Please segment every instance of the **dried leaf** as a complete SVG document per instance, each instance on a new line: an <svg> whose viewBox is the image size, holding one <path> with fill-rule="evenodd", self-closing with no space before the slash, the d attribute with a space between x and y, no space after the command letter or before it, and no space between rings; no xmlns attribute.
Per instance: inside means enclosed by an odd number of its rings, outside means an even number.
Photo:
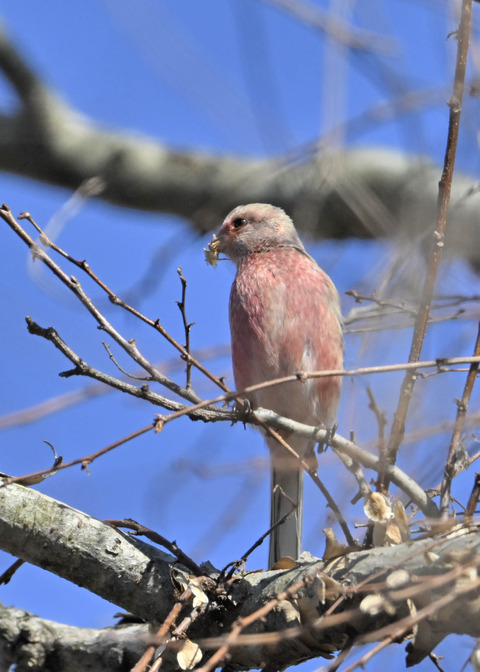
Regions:
<svg viewBox="0 0 480 672"><path fill-rule="evenodd" d="M393 508L393 512L394 518L400 532L401 536L401 541L406 542L411 540L411 536L410 531L408 518L403 503L400 501L396 501Z"/></svg>
<svg viewBox="0 0 480 672"><path fill-rule="evenodd" d="M403 542L402 537L400 530L398 526L395 522L391 521L387 526L384 545L389 546L397 545Z"/></svg>
<svg viewBox="0 0 480 672"><path fill-rule="evenodd" d="M173 568L170 573L172 582L175 587L179 593L183 593L187 589L189 585L189 575L182 571L177 568Z"/></svg>
<svg viewBox="0 0 480 672"><path fill-rule="evenodd" d="M371 521L385 523L391 519L393 515L391 506L387 498L383 494L376 492L372 492L366 499L364 507L364 512Z"/></svg>
<svg viewBox="0 0 480 672"><path fill-rule="evenodd" d="M289 556L284 556L279 560L272 566L272 570L279 570L292 569L296 567L298 563L294 559Z"/></svg>
<svg viewBox="0 0 480 672"><path fill-rule="evenodd" d="M395 614L395 608L392 603L387 600L383 595L377 594L369 594L361 602L359 607L362 612L372 616L376 615L382 612L386 612L391 615Z"/></svg>
<svg viewBox="0 0 480 672"><path fill-rule="evenodd" d="M324 562L325 562L334 557L342 556L347 554L349 550L347 546L339 542L338 541L332 528L327 528L323 530L326 538L325 550L322 558Z"/></svg>
<svg viewBox="0 0 480 672"><path fill-rule="evenodd" d="M405 569L401 569L393 572L387 577L386 582L388 588L393 589L397 589L409 583L410 579L410 575Z"/></svg>
<svg viewBox="0 0 480 672"><path fill-rule="evenodd" d="M193 595L193 608L204 608L209 604L209 600L206 594L201 587L197 579L192 578L188 585Z"/></svg>
<svg viewBox="0 0 480 672"><path fill-rule="evenodd" d="M199 646L187 638L183 643L182 649L177 652L177 660L179 667L183 670L189 670L194 668L199 663L202 658L203 654Z"/></svg>

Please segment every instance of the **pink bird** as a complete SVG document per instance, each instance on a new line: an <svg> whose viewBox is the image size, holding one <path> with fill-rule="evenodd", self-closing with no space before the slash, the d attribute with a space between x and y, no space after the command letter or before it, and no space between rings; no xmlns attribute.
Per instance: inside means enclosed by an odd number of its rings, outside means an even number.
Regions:
<svg viewBox="0 0 480 672"><path fill-rule="evenodd" d="M251 204L235 208L226 218L219 232L210 245L210 261L222 251L237 265L237 273L231 289L229 311L232 346L233 369L236 389L240 391L252 385L296 373L341 368L343 360L343 343L339 297L333 282L306 252L290 217L282 209L266 204ZM289 499L298 505L296 513L274 530L270 538L269 567L285 556L297 558L301 551L303 495L303 471L301 466L274 438L266 436L271 458L271 526L293 508ZM266 388L247 395L252 407L267 407L282 416L310 425L331 427L335 423L341 388L340 376L320 379L311 379ZM313 449L309 440L284 433L283 437L301 458L313 456Z"/></svg>

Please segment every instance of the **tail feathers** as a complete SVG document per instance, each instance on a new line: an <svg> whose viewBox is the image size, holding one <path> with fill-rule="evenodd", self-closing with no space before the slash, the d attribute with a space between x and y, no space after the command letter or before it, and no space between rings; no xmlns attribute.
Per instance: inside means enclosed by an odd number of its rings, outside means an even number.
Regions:
<svg viewBox="0 0 480 672"><path fill-rule="evenodd" d="M284 556L289 556L296 560L301 553L302 533L303 491L303 472L297 461L284 460L280 469L272 458L271 501L271 526L278 522L282 517L292 511L292 503L298 506L290 517L271 532L269 552L269 567L271 567Z"/></svg>

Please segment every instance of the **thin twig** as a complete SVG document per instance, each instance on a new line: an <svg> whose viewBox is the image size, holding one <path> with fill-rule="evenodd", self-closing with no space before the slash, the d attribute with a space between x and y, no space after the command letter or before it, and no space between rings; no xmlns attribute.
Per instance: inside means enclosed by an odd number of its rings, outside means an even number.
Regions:
<svg viewBox="0 0 480 672"><path fill-rule="evenodd" d="M431 661L437 669L440 672L445 672L444 668L440 665L439 661L443 659L442 657L437 655L432 652L430 652L428 656Z"/></svg>
<svg viewBox="0 0 480 672"><path fill-rule="evenodd" d="M103 315L83 289L79 281L74 276L66 274L61 267L56 264L41 246L36 243L32 238L20 225L13 216L7 205L0 206L0 216L29 248L34 258L39 260L46 265L49 269L79 300L97 322L101 329L110 335L135 362L149 373L155 380L183 398L192 400L192 394L181 387L156 370L149 361L142 355L134 342L123 337ZM87 272L89 276L97 282L108 294L110 299L115 303L115 296L94 274L88 273L88 264L72 260L67 254L63 253L68 259ZM24 218L32 221L28 214L23 214Z"/></svg>
<svg viewBox="0 0 480 672"><path fill-rule="evenodd" d="M378 457L354 443L342 437L337 433L332 437L328 430L315 428L279 416L273 412L266 409L256 409L255 413L256 417L261 419L268 424L320 443L325 443L329 445L335 450L339 450L361 464L366 468L378 471L380 467L380 461ZM385 475L398 487L429 517L436 518L439 513L437 506L417 483L397 466L388 464Z"/></svg>
<svg viewBox="0 0 480 672"><path fill-rule="evenodd" d="M238 619L233 625L231 630L225 637L217 650L202 667L196 668L196 672L209 672L219 665L228 655L229 649L234 646L241 632L251 624L262 619L282 601L290 599L294 597L298 591L306 585L306 579L302 579L295 583L286 590L249 615ZM302 630L297 628L297 631Z"/></svg>
<svg viewBox="0 0 480 672"><path fill-rule="evenodd" d="M366 662L392 642L405 635L417 624L433 616L443 608L467 594L477 589L480 585L480 579L473 581L467 581L461 584L457 584L454 589L416 612L392 624L386 626L367 635L360 636L355 642L356 645L372 641L373 636L381 641L377 644L368 652L359 659L343 670L346 672L351 672L358 667L364 667ZM461 567L458 571L463 572L465 568Z"/></svg>
<svg viewBox="0 0 480 672"><path fill-rule="evenodd" d="M254 412L253 415L258 423L268 435L274 438L299 464L311 478L326 500L329 507L336 518L343 532L348 545L355 546L355 541L350 531L340 508L327 488L319 477L315 467L312 466L311 460L302 458L276 430L266 423ZM326 430L326 438L330 436L331 432Z"/></svg>
<svg viewBox="0 0 480 672"><path fill-rule="evenodd" d="M458 470L456 457L460 444L471 395L479 367L478 363L471 363L461 400L458 400L457 407L457 411L455 424L450 443L448 455L445 466L444 475L441 488L441 503L440 507L442 516L447 516L449 512L451 484L453 478ZM474 356L480 355L480 322L479 325L474 350Z"/></svg>
<svg viewBox="0 0 480 672"><path fill-rule="evenodd" d="M0 575L0 585L5 585L9 583L15 573L25 562L25 560L19 558L14 561L11 566Z"/></svg>
<svg viewBox="0 0 480 672"><path fill-rule="evenodd" d="M111 346L104 341L102 341L103 346L107 352L110 359L113 363L123 375L134 380L149 381L153 380L151 376L146 377L138 376L129 373L124 369L120 365L112 353L110 347Z"/></svg>
<svg viewBox="0 0 480 672"><path fill-rule="evenodd" d="M342 586L342 595L338 598L338 587L327 588L323 597L327 600L335 596L335 602L317 619L302 626L292 626L276 632L254 632L242 635L240 630L223 635L199 640L199 645L205 648L213 648L225 646L227 650L233 646L244 646L275 645L288 639L300 638L305 632L317 634L343 624L366 620L365 612L358 608L346 609L337 613L336 608L350 596L355 597L387 591L393 603L401 603L410 598L427 594L430 599L434 590L447 587L464 575L470 566L476 567L479 563L469 563L461 565L439 575L424 576L422 582L416 582L398 590L391 590L385 581L374 583L370 582L370 577L356 585ZM396 630L408 631L417 623L431 616L444 606L477 589L480 585L480 578L472 581L457 582L454 588L436 600L429 603L425 608L402 619L389 624L380 629L361 635L354 641L354 645L373 641L374 638L401 634ZM298 582L244 619L239 619L243 627L263 618L288 592L293 597L306 584L304 580ZM388 567L383 567L375 576L385 576L387 570L405 563L404 556L401 561ZM432 549L443 540L437 540L431 545ZM410 556L414 557L418 551ZM424 548L422 552L429 550Z"/></svg>
<svg viewBox="0 0 480 672"><path fill-rule="evenodd" d="M58 471L69 468L76 465L81 464L83 469L87 469L92 462L98 458L131 440L135 439L145 433L154 429L154 425L150 424L109 445L89 455L53 467L17 477L9 476L0 480L0 487L5 487L12 483L18 483L24 481L29 480L49 474L53 471Z"/></svg>
<svg viewBox="0 0 480 672"><path fill-rule="evenodd" d="M337 376L346 377L369 375L392 372L415 370L422 368L436 368L438 373L457 372L465 372L461 369L448 368L464 364L480 363L480 356L476 357L467 356L463 357L439 358L435 360L387 365L363 367L355 369L335 369L310 372L300 371L290 375L256 384L240 390L229 392L184 408L167 416L159 415L158 420L160 424L165 424L192 411L196 411L214 404L231 401L236 398L248 397L251 393L271 387L311 379L324 378Z"/></svg>
<svg viewBox="0 0 480 672"><path fill-rule="evenodd" d="M370 296L360 295L357 291L352 289L345 292L346 295L352 297L356 303L360 303L363 301L367 301L375 303L380 308L394 309L392 314L408 314L416 317L418 312L416 308L410 308L403 302L399 302L381 299L373 292Z"/></svg>
<svg viewBox="0 0 480 672"><path fill-rule="evenodd" d="M183 357L186 361L186 389L191 390L191 370L192 366L190 342L190 333L193 323L189 323L186 316L186 296L187 282L182 273L182 269L180 266L177 270L182 286L182 296L181 301L176 302L181 312L185 334L185 349L188 354L188 358Z"/></svg>
<svg viewBox="0 0 480 672"><path fill-rule="evenodd" d="M226 415L231 421L231 413L224 409L217 408L213 411L202 406L203 410L196 410L196 406L188 406L153 392L148 385L144 384L140 387L113 377L98 370L88 364L77 355L63 340L54 328L42 328L29 317L26 317L28 329L31 334L40 336L51 342L70 361L74 364L74 369L60 373L60 377L68 377L78 375L89 377L110 387L144 400L153 404L175 412L185 411L192 419L219 419L221 415ZM188 408L192 408L193 416L188 413Z"/></svg>
<svg viewBox="0 0 480 672"><path fill-rule="evenodd" d="M443 252L445 235L458 138L468 50L471 18L472 0L463 0L460 24L457 35L458 42L456 67L452 97L449 102L450 112L448 135L443 171L439 186L436 227L433 232L426 274L419 311L415 324L409 358L409 362L419 362L429 318L431 305L439 267ZM416 369L407 372L402 383L398 404L394 417L387 452L388 459L393 465L404 434L406 418L416 379ZM383 486L388 490L388 481Z"/></svg>
<svg viewBox="0 0 480 672"><path fill-rule="evenodd" d="M366 479L361 466L359 462L346 455L340 451L334 449L335 453L354 477L359 487L359 490L351 500L351 504L355 504L360 499L366 499L371 493L371 489Z"/></svg>
<svg viewBox="0 0 480 672"><path fill-rule="evenodd" d="M192 401L198 401L198 397L190 390L182 388L161 374L142 357L135 345L120 336L97 309L81 287L80 283L72 276L68 276L27 233L16 220L7 205L3 204L0 208L0 216L31 250L34 257L39 259L76 295L99 324L135 361L159 382L181 396ZM212 374L187 352L162 326L159 319L153 320L145 316L134 308L123 301L93 272L86 261L75 259L52 242L48 238L29 213L22 213L21 218L28 220L40 234L40 238L43 244L51 248L70 262L81 269L100 287L104 290L113 304L120 306L156 330L172 345L180 352L182 356L224 391L229 389L222 381Z"/></svg>
<svg viewBox="0 0 480 672"><path fill-rule="evenodd" d="M474 485L470 496L467 505L464 516L464 525L468 527L468 526L472 524L475 511L478 502L480 497L480 474L476 473L475 478Z"/></svg>
<svg viewBox="0 0 480 672"><path fill-rule="evenodd" d="M180 613L183 606L179 600L174 605L164 621L157 631L155 638L155 645L149 645L144 653L132 669L131 672L145 672L155 653L155 651L165 640L169 632L175 623Z"/></svg>
<svg viewBox="0 0 480 672"><path fill-rule="evenodd" d="M171 552L177 559L181 563L196 576L202 576L204 573L198 565L185 553L179 548L176 541L171 542L160 534L143 525L132 519L128 519L112 520L105 521L114 526L125 528L132 530L137 535L141 535L146 537L155 543L162 546Z"/></svg>
<svg viewBox="0 0 480 672"><path fill-rule="evenodd" d="M378 444L377 442L378 453L382 464L386 466L386 460L385 429L387 422L385 414L378 406L370 386L367 387L367 392L369 399L369 408L374 414L377 422L378 432ZM377 490L382 492L382 485L385 480L384 473L384 468L382 467L379 472L377 480Z"/></svg>
<svg viewBox="0 0 480 672"><path fill-rule="evenodd" d="M244 563L253 552L257 548L261 545L266 538L278 527L284 523L287 519L291 517L298 507L298 503L294 503L290 498L288 498L291 505L291 510L285 514L272 526L262 535L257 539L254 543L241 557L240 561ZM288 496L283 493L286 498ZM227 580L229 578L227 575Z"/></svg>

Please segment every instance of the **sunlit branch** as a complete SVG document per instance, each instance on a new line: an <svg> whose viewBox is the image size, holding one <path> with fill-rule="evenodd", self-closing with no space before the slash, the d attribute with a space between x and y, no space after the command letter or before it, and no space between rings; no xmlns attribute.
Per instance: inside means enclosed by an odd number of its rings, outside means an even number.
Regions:
<svg viewBox="0 0 480 672"><path fill-rule="evenodd" d="M455 162L465 81L465 77L470 31L472 0L463 0L459 29L456 33L457 41L457 58L452 97L449 102L450 110L449 125L443 171L439 184L436 224L431 234L430 252L428 259L420 307L415 323L409 357L409 362L415 362L419 360L428 324L433 296L440 264L443 255ZM416 379L415 370L408 370L405 375L401 388L397 408L395 412L387 448L387 458L393 465L405 431L405 423ZM388 490L388 480L379 484L382 489Z"/></svg>

